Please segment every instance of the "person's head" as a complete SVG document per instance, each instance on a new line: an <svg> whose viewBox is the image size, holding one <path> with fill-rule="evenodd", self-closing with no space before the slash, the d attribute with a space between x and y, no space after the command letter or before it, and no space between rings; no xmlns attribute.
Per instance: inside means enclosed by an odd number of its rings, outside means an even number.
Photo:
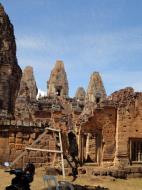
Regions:
<svg viewBox="0 0 142 190"><path fill-rule="evenodd" d="M28 172L33 175L35 174L35 167L33 163L27 163L27 164L24 170L26 172Z"/></svg>

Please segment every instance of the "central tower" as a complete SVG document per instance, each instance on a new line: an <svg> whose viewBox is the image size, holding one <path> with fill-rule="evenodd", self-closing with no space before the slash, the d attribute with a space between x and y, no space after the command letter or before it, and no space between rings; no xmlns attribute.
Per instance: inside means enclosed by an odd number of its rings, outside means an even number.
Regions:
<svg viewBox="0 0 142 190"><path fill-rule="evenodd" d="M48 92L47 93L48 96L53 96L68 97L68 90L69 92L68 83L67 76L65 71L64 64L62 61L58 60L58 62L57 60L55 66L51 72L49 81L47 83Z"/></svg>

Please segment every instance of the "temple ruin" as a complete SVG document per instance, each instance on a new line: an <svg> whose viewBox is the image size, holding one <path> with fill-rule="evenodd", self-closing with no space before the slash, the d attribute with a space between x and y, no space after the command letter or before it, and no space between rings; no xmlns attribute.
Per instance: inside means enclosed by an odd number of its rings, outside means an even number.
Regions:
<svg viewBox="0 0 142 190"><path fill-rule="evenodd" d="M21 75L22 73L20 68L17 63L16 52L15 35L14 37L13 27L11 23L10 22L8 15L5 13L4 9L1 4L0 7L0 54L0 110L1 110L3 114L13 113L14 109L15 102L16 96L17 95L20 82Z"/></svg>
<svg viewBox="0 0 142 190"><path fill-rule="evenodd" d="M63 151L66 156L70 154L71 148L71 144L76 147L76 158L80 161L81 165L90 164L94 164L93 166L120 168L125 168L129 166L142 163L142 129L141 125L142 117L142 92L135 92L131 86L113 93L109 96L107 96L100 74L94 71L91 77L86 92L83 87L79 87L76 92L75 97L71 98L68 93L69 87L64 65L62 61L57 61L52 71L49 79L47 83L47 96L36 98L37 94L37 88L33 68L29 66L22 72L17 62L16 55L16 47L13 27L1 4L0 5L0 91L0 162L8 161L12 162L17 157L25 150L25 147L30 146L48 127L56 129L60 129L63 143ZM53 160L54 156L52 153L28 151L26 156L24 156L19 160L20 164L30 161L36 164L36 166L40 166ZM55 140L56 134L49 133L45 134L45 138L34 144L34 148L54 149L58 147Z"/></svg>

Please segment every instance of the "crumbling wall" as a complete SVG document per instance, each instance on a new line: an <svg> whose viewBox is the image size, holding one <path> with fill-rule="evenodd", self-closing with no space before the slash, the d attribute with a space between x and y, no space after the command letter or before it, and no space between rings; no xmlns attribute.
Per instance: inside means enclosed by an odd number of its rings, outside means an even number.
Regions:
<svg viewBox="0 0 142 190"><path fill-rule="evenodd" d="M8 161L9 157L10 150L9 149L8 133L7 131L0 131L0 163L3 163L4 161Z"/></svg>
<svg viewBox="0 0 142 190"><path fill-rule="evenodd" d="M118 167L122 167L126 166L131 163L130 156L130 140L133 139L142 139L142 129L141 125L142 117L142 93L133 93L133 95L130 99L128 96L126 103L125 101L118 109L117 116L117 121L116 140L116 146L115 165Z"/></svg>
<svg viewBox="0 0 142 190"><path fill-rule="evenodd" d="M10 161L11 162L21 154L25 149L25 147L29 147L39 136L39 135L43 133L43 128L30 127L18 126L20 127L8 126L1 126L0 137L0 162ZM52 162L53 160L54 154L44 152L36 151L29 151L28 153L17 162L18 166L23 166L25 162L26 163L28 162L32 162L38 167L46 163ZM40 148L53 150L57 149L56 144L55 136L50 132L48 132L43 138L34 145L31 147L36 148Z"/></svg>
<svg viewBox="0 0 142 190"><path fill-rule="evenodd" d="M94 139L95 138L90 138L90 149L88 152L88 156L90 151L91 155L89 156L92 157L93 150L95 149L95 145L99 147L99 151L98 149L100 155L98 159L98 161L96 158L96 154L94 151L94 160L96 160L102 165L109 164L109 165L112 164L115 156L115 144L116 124L116 111L115 107L111 107L108 106L100 108L94 110L94 115L89 118L87 122L82 125L82 134L86 134L89 133L95 137L97 139L98 137L98 143L97 140L95 144ZM92 142L93 140L93 144Z"/></svg>

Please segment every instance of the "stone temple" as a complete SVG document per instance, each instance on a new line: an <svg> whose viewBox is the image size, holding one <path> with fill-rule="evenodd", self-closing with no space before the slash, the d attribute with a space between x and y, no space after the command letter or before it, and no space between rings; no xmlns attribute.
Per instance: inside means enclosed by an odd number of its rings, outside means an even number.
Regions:
<svg viewBox="0 0 142 190"><path fill-rule="evenodd" d="M29 66L22 72L17 62L16 53L16 47L13 27L1 4L0 7L0 92L0 162L8 161L13 162L25 149L25 147L32 145L36 140L44 131L48 127L61 130L63 145L63 152L66 156L70 154L70 142L72 142L72 138L77 139L71 145L78 148L75 155L81 166L79 167L86 167L91 165L91 173L95 167L106 169L120 169L128 173L134 172L131 166L142 163L142 92L136 92L130 87L117 91L107 96L100 73L94 71L91 76L86 92L82 86L78 88L73 98L69 97L69 87L64 64L61 60L57 61L52 71L47 83L47 96L36 98L38 92L34 74L33 68ZM33 162L37 167L52 162L54 155L50 153L28 151L26 155L20 158L19 163L21 165L29 161ZM34 148L53 149L58 148L53 135L49 132L44 139L34 144ZM140 172L139 168L135 169L136 172ZM65 167L68 168L69 166L66 162Z"/></svg>
<svg viewBox="0 0 142 190"><path fill-rule="evenodd" d="M22 73L20 68L17 63L16 53L16 49L15 38L13 31L13 27L11 23L10 22L8 15L5 13L4 9L0 4L0 110L1 110L6 113L9 113L14 111L14 102L16 98L16 94L17 95L20 82L20 80Z"/></svg>

